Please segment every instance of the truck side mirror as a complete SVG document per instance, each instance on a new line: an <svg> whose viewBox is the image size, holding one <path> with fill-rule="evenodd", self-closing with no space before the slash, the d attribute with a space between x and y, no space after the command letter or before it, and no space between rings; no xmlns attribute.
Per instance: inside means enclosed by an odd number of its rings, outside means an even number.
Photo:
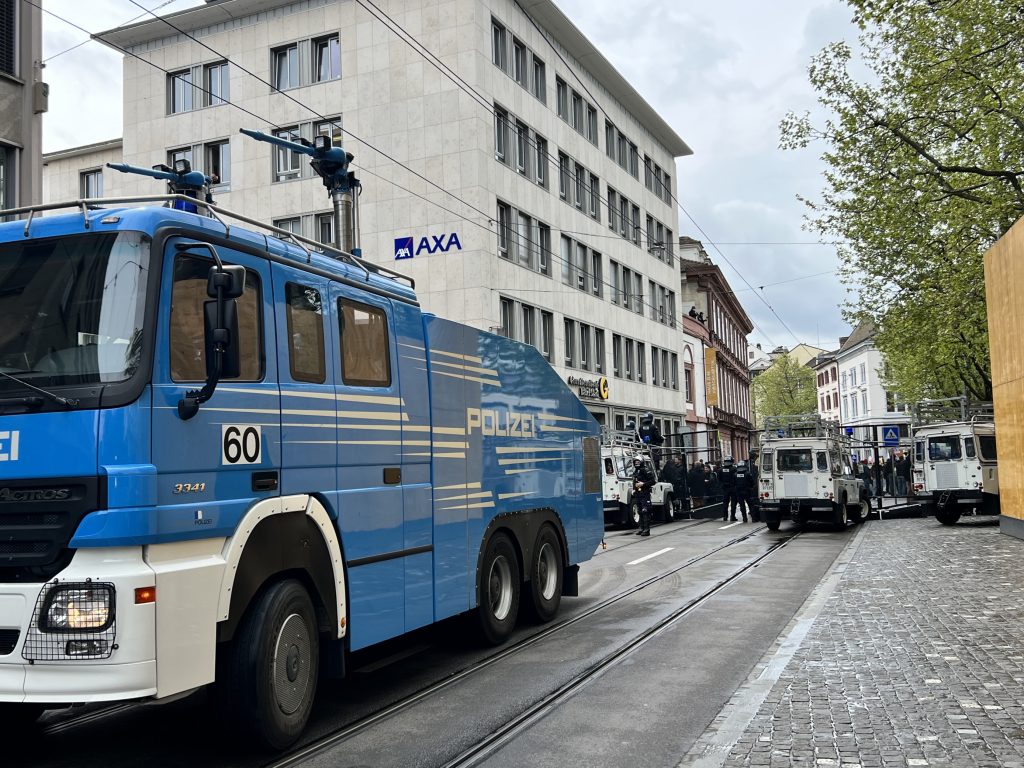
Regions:
<svg viewBox="0 0 1024 768"><path fill-rule="evenodd" d="M204 301L204 335L207 378L211 379L216 375L218 379L235 378L240 375L240 349L237 310L237 302L234 297L223 301L223 326L218 325L217 301ZM222 345L220 371L216 370L217 345L219 341Z"/></svg>
<svg viewBox="0 0 1024 768"><path fill-rule="evenodd" d="M214 299L218 298L218 288L223 286L223 299L237 299L243 295L245 282L245 267L238 265L225 265L221 267L214 267L209 271L207 290L209 296Z"/></svg>

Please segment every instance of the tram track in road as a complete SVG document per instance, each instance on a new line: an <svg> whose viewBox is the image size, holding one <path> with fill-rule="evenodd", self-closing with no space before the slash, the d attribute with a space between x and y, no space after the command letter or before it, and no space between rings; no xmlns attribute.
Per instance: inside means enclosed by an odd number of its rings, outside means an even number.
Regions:
<svg viewBox="0 0 1024 768"><path fill-rule="evenodd" d="M444 764L443 768L470 768L479 764L516 737L544 718L547 713L672 626L684 618L765 560L778 552L802 534L798 531L775 543L766 551L685 603L644 631L605 656L583 673L566 682L501 727Z"/></svg>
<svg viewBox="0 0 1024 768"><path fill-rule="evenodd" d="M542 630L508 646L428 686L354 722L332 731L264 765L264 768L292 768L329 749L336 747L373 726L510 657L540 642L649 587L665 580L729 548L746 541L767 530L767 526L760 526L666 570L643 580L634 585L592 605L578 614L553 623ZM797 532L771 545L768 551L686 604L681 610L688 612L801 534ZM629 648L641 644L669 624L683 615L677 610L666 620L659 621L652 630L641 634L641 639L617 650L612 656L617 659L625 655ZM528 710L523 715L535 711L537 706L550 706L555 692ZM603 669L611 665L606 658L598 664ZM685 530L708 521L703 521L679 530ZM570 683L573 691L580 685ZM507 729L503 728L500 732L507 735ZM511 722L520 722L521 716Z"/></svg>

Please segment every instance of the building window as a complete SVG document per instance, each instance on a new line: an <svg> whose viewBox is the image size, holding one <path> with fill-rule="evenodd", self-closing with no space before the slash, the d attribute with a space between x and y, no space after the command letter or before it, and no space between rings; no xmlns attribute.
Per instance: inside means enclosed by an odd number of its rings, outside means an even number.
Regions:
<svg viewBox="0 0 1024 768"><path fill-rule="evenodd" d="M604 373L605 369L604 329L596 328L594 330L594 371L598 373Z"/></svg>
<svg viewBox="0 0 1024 768"><path fill-rule="evenodd" d="M543 357L550 363L552 359L553 337L553 313L541 310L541 335L540 340L541 344L540 351Z"/></svg>
<svg viewBox="0 0 1024 768"><path fill-rule="evenodd" d="M546 188L548 181L547 167L549 162L547 147L547 140L537 134L535 137L536 153L536 179L539 185Z"/></svg>
<svg viewBox="0 0 1024 768"><path fill-rule="evenodd" d="M192 70L187 69L177 72L173 72L168 75L168 113L173 114L189 111L194 108L194 86Z"/></svg>
<svg viewBox="0 0 1024 768"><path fill-rule="evenodd" d="M207 143L204 148L204 172L213 179L213 184L226 184L230 182L231 167L230 158L230 147L228 139L223 141Z"/></svg>
<svg viewBox="0 0 1024 768"><path fill-rule="evenodd" d="M16 197L13 192L12 185L14 161L13 160L13 154L16 150L10 147L0 144L0 210L11 208L15 206Z"/></svg>
<svg viewBox="0 0 1024 768"><path fill-rule="evenodd" d="M507 72L507 43L506 30L500 23L492 20L492 59L494 64L502 70Z"/></svg>
<svg viewBox="0 0 1024 768"><path fill-rule="evenodd" d="M522 341L533 346L537 345L535 321L535 309L527 305L521 305L522 321Z"/></svg>
<svg viewBox="0 0 1024 768"><path fill-rule="evenodd" d="M862 385L867 385L866 368L866 363L861 363L859 367L860 379Z"/></svg>
<svg viewBox="0 0 1024 768"><path fill-rule="evenodd" d="M527 175L529 166L528 162L529 130L524 123L517 121L516 126L516 133L517 147L516 158L517 170L520 174Z"/></svg>
<svg viewBox="0 0 1024 768"><path fill-rule="evenodd" d="M869 411L868 408L868 402L867 393L865 390L861 395L862 412L866 417Z"/></svg>
<svg viewBox="0 0 1024 768"><path fill-rule="evenodd" d="M677 353L671 353L670 358L670 385L673 390L678 390L679 386L678 377L678 357Z"/></svg>
<svg viewBox="0 0 1024 768"><path fill-rule="evenodd" d="M0 71L17 76L17 60L16 55L17 47L16 42L17 32L15 24L16 20L16 7L18 3L11 0L6 0L0 4Z"/></svg>
<svg viewBox="0 0 1024 768"><path fill-rule="evenodd" d="M666 172L663 176L664 200L667 202L671 202L672 197L671 184L671 176Z"/></svg>
<svg viewBox="0 0 1024 768"><path fill-rule="evenodd" d="M660 353L658 348L651 346L652 355L651 353L652 373L652 385L658 386L660 365Z"/></svg>
<svg viewBox="0 0 1024 768"><path fill-rule="evenodd" d="M532 224L532 218L521 212L519 214L519 227L517 244L518 256L518 261L523 265L533 270L535 264L533 243L531 242Z"/></svg>
<svg viewBox="0 0 1024 768"><path fill-rule="evenodd" d="M520 40L513 39L513 77L522 87L527 87L527 50L524 44Z"/></svg>
<svg viewBox="0 0 1024 768"><path fill-rule="evenodd" d="M316 215L315 221L316 231L316 235L318 242L330 246L334 246L335 242L334 233L334 220L333 213L321 213Z"/></svg>
<svg viewBox="0 0 1024 768"><path fill-rule="evenodd" d="M622 376L622 340L621 336L617 334L613 334L612 344L613 350L613 376L621 378Z"/></svg>
<svg viewBox="0 0 1024 768"><path fill-rule="evenodd" d="M570 186L570 166L568 156L560 152L559 155L559 195L561 199L568 201L568 197Z"/></svg>
<svg viewBox="0 0 1024 768"><path fill-rule="evenodd" d="M637 342L637 382L644 382L646 375L645 367L646 363L646 357L645 346L642 342Z"/></svg>
<svg viewBox="0 0 1024 768"><path fill-rule="evenodd" d="M640 218L640 208L636 205L632 205L632 212L631 224L632 230L632 240L635 245L640 246L641 237Z"/></svg>
<svg viewBox="0 0 1024 768"><path fill-rule="evenodd" d="M561 275L563 284L572 286L572 257L573 253L572 240L566 236L562 235L560 241Z"/></svg>
<svg viewBox="0 0 1024 768"><path fill-rule="evenodd" d="M628 169L631 175L635 178L639 179L639 158L637 144L629 143L629 165Z"/></svg>
<svg viewBox="0 0 1024 768"><path fill-rule="evenodd" d="M504 109L495 108L495 155L498 160L504 163L507 162L508 148L508 114Z"/></svg>
<svg viewBox="0 0 1024 768"><path fill-rule="evenodd" d="M608 220L609 228L615 231L617 227L618 210L617 195L614 189L609 184L607 195Z"/></svg>
<svg viewBox="0 0 1024 768"><path fill-rule="evenodd" d="M606 153L612 160L616 160L616 145L615 141L616 131L612 123L606 120L605 125L605 131Z"/></svg>
<svg viewBox="0 0 1024 768"><path fill-rule="evenodd" d="M687 366L684 371L685 398L686 402L692 404L693 402L693 369Z"/></svg>
<svg viewBox="0 0 1024 768"><path fill-rule="evenodd" d="M507 338L514 338L514 301L508 298L500 297L500 334Z"/></svg>
<svg viewBox="0 0 1024 768"><path fill-rule="evenodd" d="M560 77L556 77L556 109L558 116L564 120L568 121L569 117L568 94L568 88L566 84Z"/></svg>
<svg viewBox="0 0 1024 768"><path fill-rule="evenodd" d="M587 247L581 243L576 243L576 262L574 266L574 270L576 278L576 286L579 290L587 292Z"/></svg>
<svg viewBox="0 0 1024 768"><path fill-rule="evenodd" d="M540 222L538 225L539 239L539 259L538 270L542 275L550 276L551 231L549 226Z"/></svg>
<svg viewBox="0 0 1024 768"><path fill-rule="evenodd" d="M591 334L591 329L589 325L580 323L580 367L584 370L590 370Z"/></svg>
<svg viewBox="0 0 1024 768"><path fill-rule="evenodd" d="M590 174L590 183L589 210L591 217L599 221L600 219L600 183L598 178L595 174Z"/></svg>
<svg viewBox="0 0 1024 768"><path fill-rule="evenodd" d="M534 55L533 60L533 67L532 90L533 95L543 103L546 103L546 72L545 63Z"/></svg>
<svg viewBox="0 0 1024 768"><path fill-rule="evenodd" d="M625 339L624 347L625 349L625 378L629 380L633 380L634 350L634 341L631 339Z"/></svg>
<svg viewBox="0 0 1024 768"><path fill-rule="evenodd" d="M509 205L504 203L499 202L497 205L497 215L498 221L497 225L498 245L499 256L508 259L509 257L510 223L511 215L511 209Z"/></svg>
<svg viewBox="0 0 1024 768"><path fill-rule="evenodd" d="M298 152L282 147L274 147L274 175L275 181L281 181L289 179L299 178L301 171L300 166L301 156ZM295 142L299 141L299 132L296 126L275 131L274 136Z"/></svg>
<svg viewBox="0 0 1024 768"><path fill-rule="evenodd" d="M595 108L588 104L587 107L586 138L596 146L598 142L598 127L597 112Z"/></svg>
<svg viewBox="0 0 1024 768"><path fill-rule="evenodd" d="M584 131L583 116L584 114L582 97L573 90L571 102L572 109L571 116L571 124L574 129L581 133Z"/></svg>
<svg viewBox="0 0 1024 768"><path fill-rule="evenodd" d="M338 34L326 37L312 40L313 64L312 68L313 82L322 82L339 79L341 75L340 58L340 43Z"/></svg>
<svg viewBox="0 0 1024 768"><path fill-rule="evenodd" d="M299 86L298 47L296 43L272 50L274 88L278 90L284 90Z"/></svg>
<svg viewBox="0 0 1024 768"><path fill-rule="evenodd" d="M301 217L288 217L290 218L277 219L273 221L273 226L291 233L298 236L301 235Z"/></svg>
<svg viewBox="0 0 1024 768"><path fill-rule="evenodd" d="M214 106L226 103L229 99L229 89L228 66L227 62L217 62L217 63L205 65L203 71L204 92L203 97L204 106Z"/></svg>
<svg viewBox="0 0 1024 768"><path fill-rule="evenodd" d="M580 163L575 163L575 195L574 202L576 207L582 210L588 197L586 190L587 175L584 168Z"/></svg>
<svg viewBox="0 0 1024 768"><path fill-rule="evenodd" d="M575 322L567 317L564 321L564 364L568 367L575 367L576 363L575 338Z"/></svg>
<svg viewBox="0 0 1024 768"><path fill-rule="evenodd" d="M597 252L592 252L591 257L591 283L592 293L600 299L603 295L602 255Z"/></svg>
<svg viewBox="0 0 1024 768"><path fill-rule="evenodd" d="M97 169L80 173L80 191L81 197L90 199L102 197L103 193L103 182L102 169ZM2 179L0 179L0 186L2 186Z"/></svg>

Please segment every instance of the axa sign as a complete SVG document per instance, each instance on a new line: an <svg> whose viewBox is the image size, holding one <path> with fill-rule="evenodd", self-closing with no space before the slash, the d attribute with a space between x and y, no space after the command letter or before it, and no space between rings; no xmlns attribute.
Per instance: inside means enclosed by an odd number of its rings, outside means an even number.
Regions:
<svg viewBox="0 0 1024 768"><path fill-rule="evenodd" d="M454 232L421 237L414 247L414 237L395 238L395 260L409 259L424 253L428 255L440 252L445 253L451 250L462 250L462 246L457 234Z"/></svg>

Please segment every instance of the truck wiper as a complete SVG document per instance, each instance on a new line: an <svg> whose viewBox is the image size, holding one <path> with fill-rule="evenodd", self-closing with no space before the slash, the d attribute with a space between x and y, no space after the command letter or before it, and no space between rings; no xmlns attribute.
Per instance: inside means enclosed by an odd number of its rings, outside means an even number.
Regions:
<svg viewBox="0 0 1024 768"><path fill-rule="evenodd" d="M38 387L8 373L0 370L0 376L4 377L38 393L55 402L66 407L74 407L78 406L80 401L77 399L66 398L57 394Z"/></svg>
<svg viewBox="0 0 1024 768"><path fill-rule="evenodd" d="M0 408L7 406L22 406L27 409L33 409L41 407L44 402L44 398L33 395L32 396L5 398L0 398Z"/></svg>

